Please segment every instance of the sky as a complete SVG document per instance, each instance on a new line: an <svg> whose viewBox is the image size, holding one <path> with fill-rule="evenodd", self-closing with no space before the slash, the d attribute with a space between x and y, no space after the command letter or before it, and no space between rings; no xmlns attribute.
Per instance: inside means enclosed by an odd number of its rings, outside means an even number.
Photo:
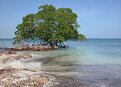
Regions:
<svg viewBox="0 0 121 87"><path fill-rule="evenodd" d="M0 0L0 38L12 38L14 37L14 33L17 29L16 30L16 26L22 22L23 15L24 16L25 16L30 13L35 13L38 11L38 7L42 5L49 4L54 6L58 8L71 8L75 14L76 13L78 15L78 19L77 19L79 26L80 24L79 32L83 34L88 38L121 38L121 0Z"/></svg>

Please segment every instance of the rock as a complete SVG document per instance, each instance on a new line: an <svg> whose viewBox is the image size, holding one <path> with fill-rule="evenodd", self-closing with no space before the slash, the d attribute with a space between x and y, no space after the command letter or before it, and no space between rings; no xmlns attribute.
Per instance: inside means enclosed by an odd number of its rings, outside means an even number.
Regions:
<svg viewBox="0 0 121 87"><path fill-rule="evenodd" d="M41 66L40 62L31 62L33 61L25 62L29 60L25 58L32 58L32 55L30 54L20 54L19 52L17 53L15 52L10 50L6 50L8 51L1 52L0 59L0 87L42 87L50 81L52 81L52 80L48 75L48 74L43 73L45 72L40 71L41 67ZM32 46L31 51L32 49L37 50L42 50L47 49L51 46ZM26 47L22 48L24 47L17 47L15 48L10 48L13 50L13 49L16 50L26 50L31 48ZM23 60L20 60L21 59Z"/></svg>
<svg viewBox="0 0 121 87"><path fill-rule="evenodd" d="M0 55L0 61L3 63L5 63L10 60L14 60L23 59L32 58L32 55L30 54L6 54L4 53Z"/></svg>
<svg viewBox="0 0 121 87"><path fill-rule="evenodd" d="M14 51L30 51L28 50L33 51L45 51L57 49L59 48L56 46L50 46L46 45L42 46L34 46L22 45L23 46L19 46L10 48L6 48L7 50Z"/></svg>
<svg viewBox="0 0 121 87"><path fill-rule="evenodd" d="M5 70L6 69L0 69L0 74L3 74Z"/></svg>
<svg viewBox="0 0 121 87"><path fill-rule="evenodd" d="M34 46L32 50L35 51L40 51L40 50L39 46Z"/></svg>
<svg viewBox="0 0 121 87"><path fill-rule="evenodd" d="M8 50L3 53L5 54L15 54L17 53L9 50Z"/></svg>
<svg viewBox="0 0 121 87"><path fill-rule="evenodd" d="M4 50L6 51L1 51L0 54L0 56L5 55L12 54L16 54L16 52L9 50Z"/></svg>
<svg viewBox="0 0 121 87"><path fill-rule="evenodd" d="M51 50L51 46L44 46L44 50Z"/></svg>
<svg viewBox="0 0 121 87"><path fill-rule="evenodd" d="M58 47L54 45L53 47L52 45L52 49L58 49L60 47Z"/></svg>
<svg viewBox="0 0 121 87"><path fill-rule="evenodd" d="M43 87L44 83L45 84L50 80L45 76L44 76L40 73L34 71L26 70L28 69L25 70L21 69L23 70L12 68L9 69L9 68L6 69L1 69L0 72L0 87Z"/></svg>
<svg viewBox="0 0 121 87"><path fill-rule="evenodd" d="M0 69L0 74L3 74L12 72L14 69L9 68L7 69Z"/></svg>
<svg viewBox="0 0 121 87"><path fill-rule="evenodd" d="M54 49L58 49L58 47L56 46L54 46Z"/></svg>

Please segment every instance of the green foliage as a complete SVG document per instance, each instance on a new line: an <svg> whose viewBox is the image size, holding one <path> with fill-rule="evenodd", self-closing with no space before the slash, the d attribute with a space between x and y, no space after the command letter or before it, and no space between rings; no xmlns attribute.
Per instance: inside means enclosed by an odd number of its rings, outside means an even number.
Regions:
<svg viewBox="0 0 121 87"><path fill-rule="evenodd" d="M78 33L78 30L79 26L77 22L77 15L69 8L58 8L58 9L51 5L46 5L48 4L39 7L39 11L35 14L28 14L27 16L23 17L23 19L22 23L17 26L17 31L15 33L15 39L14 43L19 43L23 41L25 41L29 39L34 39L36 38L44 42L45 42L50 45L58 45L64 42L64 41L73 40L85 40L85 36L81 34Z"/></svg>

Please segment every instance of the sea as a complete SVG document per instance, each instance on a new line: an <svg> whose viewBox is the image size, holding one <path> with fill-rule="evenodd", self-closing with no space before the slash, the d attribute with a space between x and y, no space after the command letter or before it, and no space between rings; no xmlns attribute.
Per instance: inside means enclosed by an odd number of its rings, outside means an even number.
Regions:
<svg viewBox="0 0 121 87"><path fill-rule="evenodd" d="M55 82L56 86L51 86L54 87L121 87L121 39L119 38L91 38L84 41L71 41L64 43L69 46L67 47L69 48L61 48L56 50L46 51L22 51L25 53L29 53L38 54L46 58L42 60L37 59L32 61L37 62L42 62L42 65L41 70L46 72L51 75L55 76L56 80ZM0 48L10 47L13 46L13 39L0 39Z"/></svg>

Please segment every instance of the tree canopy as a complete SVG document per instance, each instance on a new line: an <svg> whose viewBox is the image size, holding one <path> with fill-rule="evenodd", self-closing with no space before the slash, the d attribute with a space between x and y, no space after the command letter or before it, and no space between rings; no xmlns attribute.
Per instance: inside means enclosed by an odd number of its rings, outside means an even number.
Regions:
<svg viewBox="0 0 121 87"><path fill-rule="evenodd" d="M54 6L45 4L39 7L39 11L37 13L33 14L29 14L24 17L23 18L22 23L17 26L17 31L15 33L14 44L18 43L25 42L33 40L34 41L38 41L46 43L47 45L51 45L51 46L55 45L60 46L65 42L69 40L85 40L85 36L81 34L79 34L78 30L79 26L77 22L77 14L76 14L71 10L73 9L67 8L55 8Z"/></svg>

